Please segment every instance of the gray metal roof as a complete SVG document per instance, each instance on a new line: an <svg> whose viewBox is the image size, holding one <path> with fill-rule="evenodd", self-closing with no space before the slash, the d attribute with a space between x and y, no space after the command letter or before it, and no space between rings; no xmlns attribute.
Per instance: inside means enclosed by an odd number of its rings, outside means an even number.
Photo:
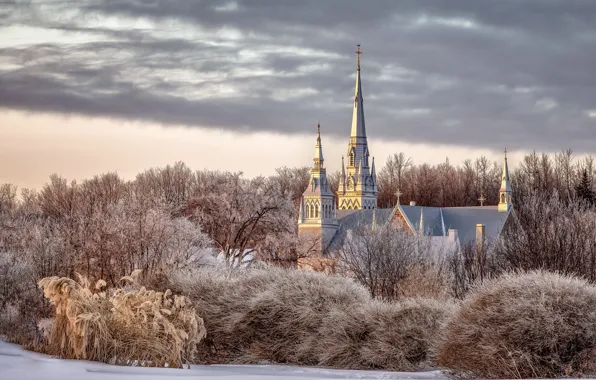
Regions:
<svg viewBox="0 0 596 380"><path fill-rule="evenodd" d="M415 232L419 232L421 212L423 216L423 228L426 236L446 236L448 229L457 229L460 243L464 245L475 241L476 235L476 224L485 224L485 238L492 239L498 237L510 212L498 212L497 206L471 207L449 207L445 208L433 207L399 205ZM373 210L338 210L338 216L340 227L332 242L330 248L335 247L342 242L348 230L353 229L359 225L372 226ZM376 223L380 226L390 221L396 209L376 209Z"/></svg>
<svg viewBox="0 0 596 380"><path fill-rule="evenodd" d="M440 207L408 206L402 205L400 206L415 232L420 232L420 223L421 215L423 215L423 229L426 236L444 236L443 232L441 216L441 209Z"/></svg>
<svg viewBox="0 0 596 380"><path fill-rule="evenodd" d="M476 225L481 224L485 225L485 237L488 239L493 239L499 236L506 220L510 212L497 212L497 206L486 206L482 207L451 207L442 209L445 226L446 230L451 229L457 229L461 245L475 241L476 231Z"/></svg>
<svg viewBox="0 0 596 380"><path fill-rule="evenodd" d="M339 222L339 229L330 243L330 249L339 248L348 230L352 230L360 225L368 226L366 227L372 226L373 214L375 210L369 209L365 209L363 210L338 210L337 214ZM394 209L388 208L384 209L376 209L376 224L377 226L381 226L388 222L393 215Z"/></svg>

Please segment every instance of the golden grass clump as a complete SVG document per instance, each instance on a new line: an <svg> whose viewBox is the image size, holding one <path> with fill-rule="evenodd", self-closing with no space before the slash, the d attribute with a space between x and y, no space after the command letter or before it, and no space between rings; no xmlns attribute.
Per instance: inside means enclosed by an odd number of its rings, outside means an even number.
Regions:
<svg viewBox="0 0 596 380"><path fill-rule="evenodd" d="M186 363L194 360L197 345L206 335L204 324L189 299L183 296L174 295L168 290L161 292L146 289L135 282L140 271L136 271L130 276L124 277L125 286L115 289L104 290L106 283L101 279L92 286L86 278L79 276L78 282L69 278L49 277L39 280L39 286L44 290L44 295L55 308L55 313L43 347L44 351L64 358L93 360L122 365L181 367Z"/></svg>
<svg viewBox="0 0 596 380"><path fill-rule="evenodd" d="M447 324L437 351L437 362L441 365L475 377L490 378L516 378L557 377L569 375L578 376L590 368L594 369L593 350L596 346L596 287L582 280L552 273L536 271L523 274L508 274L485 283L474 290L463 303L460 309Z"/></svg>

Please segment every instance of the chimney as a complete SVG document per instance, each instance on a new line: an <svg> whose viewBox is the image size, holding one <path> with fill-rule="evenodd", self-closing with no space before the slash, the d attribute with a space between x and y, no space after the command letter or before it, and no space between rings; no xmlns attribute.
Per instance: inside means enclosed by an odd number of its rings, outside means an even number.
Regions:
<svg viewBox="0 0 596 380"><path fill-rule="evenodd" d="M414 201L410 201L410 206L416 206L416 202Z"/></svg>
<svg viewBox="0 0 596 380"><path fill-rule="evenodd" d="M476 227L476 244L478 251L482 251L484 245L485 237L485 225L481 224L477 224Z"/></svg>
<svg viewBox="0 0 596 380"><path fill-rule="evenodd" d="M451 242L457 242L458 240L458 230L456 229L449 229L448 232L448 240Z"/></svg>

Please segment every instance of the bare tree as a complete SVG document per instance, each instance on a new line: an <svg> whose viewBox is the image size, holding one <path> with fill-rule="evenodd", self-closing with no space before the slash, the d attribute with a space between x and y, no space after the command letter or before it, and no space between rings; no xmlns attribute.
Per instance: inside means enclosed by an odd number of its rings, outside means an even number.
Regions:
<svg viewBox="0 0 596 380"><path fill-rule="evenodd" d="M338 254L340 271L349 276L353 277L363 284L370 292L373 297L388 299L398 299L401 295L400 283L407 278L411 270L422 262L422 258L430 256L430 240L425 238L411 235L400 229L389 224L373 231L368 227L364 225L359 226L348 233Z"/></svg>
<svg viewBox="0 0 596 380"><path fill-rule="evenodd" d="M502 238L496 249L499 261L508 269L521 269L525 270L544 269L582 277L592 282L596 281L596 238L594 234L596 227L596 210L582 202L578 200L573 200L568 203L561 200L556 193L552 195L535 195L519 200L515 209L511 222L507 224Z"/></svg>

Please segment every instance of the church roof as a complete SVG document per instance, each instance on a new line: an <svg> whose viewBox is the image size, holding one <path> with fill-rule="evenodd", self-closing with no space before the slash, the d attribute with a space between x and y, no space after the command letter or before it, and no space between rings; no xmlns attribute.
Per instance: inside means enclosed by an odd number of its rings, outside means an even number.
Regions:
<svg viewBox="0 0 596 380"><path fill-rule="evenodd" d="M381 226L390 221L393 214L393 209L388 208L386 209L378 209L374 210L370 209L352 210L336 210L339 223L339 229L333 238L330 243L330 250L340 249L343 240L349 230L352 230L361 225L371 227L373 223L373 214L375 214L375 222L377 226Z"/></svg>
<svg viewBox="0 0 596 380"><path fill-rule="evenodd" d="M444 236L450 228L458 231L459 238L462 245L475 241L476 231L476 225L481 224L485 225L485 234L486 238L495 238L499 236L506 220L510 212L498 212L497 206L471 207L449 207L443 208L435 207L413 206L400 206L401 209L413 228L417 231L419 230L420 222L421 209L423 209L423 227L426 235L435 236Z"/></svg>
<svg viewBox="0 0 596 380"><path fill-rule="evenodd" d="M443 208L437 207L413 206L400 205L399 210L406 219L414 232L418 232L420 228L420 219L422 214L424 235L433 237L432 241L433 245L446 247L450 244L447 233L450 228L458 231L459 243L463 245L475 242L476 234L476 224L483 224L485 228L485 238L493 239L499 236L510 212L498 212L497 206L471 207L447 207ZM329 248L338 249L348 230L352 230L360 225L372 226L374 212L376 225L381 226L391 221L397 211L396 207L372 210L338 210L337 215L340 227Z"/></svg>
<svg viewBox="0 0 596 380"><path fill-rule="evenodd" d="M400 206L404 215L408 220L412 228L416 231L420 231L420 223L421 215L423 215L423 228L425 235L432 236L444 236L441 220L441 208L437 207L409 206Z"/></svg>

